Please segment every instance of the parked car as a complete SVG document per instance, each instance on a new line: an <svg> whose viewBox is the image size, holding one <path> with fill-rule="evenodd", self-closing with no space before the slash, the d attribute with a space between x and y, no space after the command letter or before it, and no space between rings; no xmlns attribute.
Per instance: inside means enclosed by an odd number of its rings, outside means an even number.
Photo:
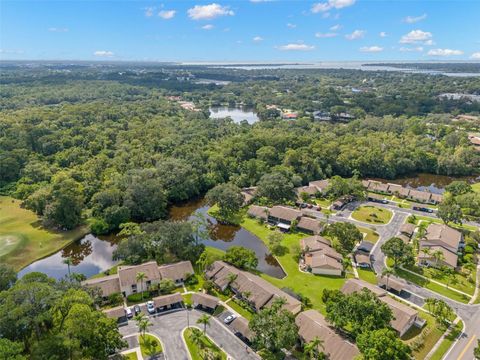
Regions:
<svg viewBox="0 0 480 360"><path fill-rule="evenodd" d="M226 324L230 324L233 320L235 320L237 316L233 314L231 315L230 315L224 319L224 323Z"/></svg>
<svg viewBox="0 0 480 360"><path fill-rule="evenodd" d="M139 305L135 305L134 308L134 314L137 315L141 313L141 309Z"/></svg>
<svg viewBox="0 0 480 360"><path fill-rule="evenodd" d="M133 314L131 309L127 307L126 309L125 307L125 313L127 318L130 319L133 317Z"/></svg>
<svg viewBox="0 0 480 360"><path fill-rule="evenodd" d="M155 308L154 303L153 301L149 301L145 304L147 305L147 310L150 314L154 314L156 312Z"/></svg>
<svg viewBox="0 0 480 360"><path fill-rule="evenodd" d="M312 204L308 204L307 206L309 209L313 208L313 205Z"/></svg>
<svg viewBox="0 0 480 360"><path fill-rule="evenodd" d="M413 210L420 211L424 212L433 213L433 209L425 207L413 206Z"/></svg>

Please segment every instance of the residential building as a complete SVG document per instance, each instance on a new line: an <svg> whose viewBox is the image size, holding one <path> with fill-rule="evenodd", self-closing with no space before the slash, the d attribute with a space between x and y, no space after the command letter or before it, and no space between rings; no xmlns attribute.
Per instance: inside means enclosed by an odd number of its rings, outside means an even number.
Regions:
<svg viewBox="0 0 480 360"><path fill-rule="evenodd" d="M156 297L151 300L154 302L155 309L157 309L157 311L162 311L174 309L183 307L183 299L181 294L179 293L173 293L175 294L170 294Z"/></svg>
<svg viewBox="0 0 480 360"><path fill-rule="evenodd" d="M304 186L296 188L295 190L297 195L300 200L304 200L301 198L302 194L303 193L309 194L308 195L309 197L314 198L319 192L318 188L317 187L308 185L309 186Z"/></svg>
<svg viewBox="0 0 480 360"><path fill-rule="evenodd" d="M103 310L102 311L107 317L116 320L118 324L122 324L127 322L128 320L126 314L125 309L123 305L122 305L120 306L119 306Z"/></svg>
<svg viewBox="0 0 480 360"><path fill-rule="evenodd" d="M284 307L295 315L301 310L301 301L284 292L258 276L245 271L240 270L222 261L216 261L205 272L206 278L210 280L223 292L228 286L239 298L242 298L250 304L255 311L258 311L265 307L269 307L278 298L283 298L287 301Z"/></svg>
<svg viewBox="0 0 480 360"><path fill-rule="evenodd" d="M313 114L313 119L316 121L331 121L332 119L332 118L329 112L323 111L314 111Z"/></svg>
<svg viewBox="0 0 480 360"><path fill-rule="evenodd" d="M295 209L290 207L282 206L273 206L270 210L268 216L268 222L277 226L282 230L287 231L289 230L293 221L298 221L302 215L301 211Z"/></svg>
<svg viewBox="0 0 480 360"><path fill-rule="evenodd" d="M300 244L302 251L302 257L300 260L300 267L315 274L326 275L341 276L343 271L342 256L330 246L330 241L320 236L314 236L306 238L300 240Z"/></svg>
<svg viewBox="0 0 480 360"><path fill-rule="evenodd" d="M416 225L411 223L406 223L402 224L399 230L401 234L403 234L409 237L410 238L412 237L415 231L416 227Z"/></svg>
<svg viewBox="0 0 480 360"><path fill-rule="evenodd" d="M319 193L324 194L325 194L329 184L329 180L327 179L323 180L318 180L309 182L309 186L311 187L315 187Z"/></svg>
<svg viewBox="0 0 480 360"><path fill-rule="evenodd" d="M237 336L249 345L252 342L254 337L254 333L250 330L248 320L243 317L237 317L231 322L230 326L236 336Z"/></svg>
<svg viewBox="0 0 480 360"><path fill-rule="evenodd" d="M193 267L189 261L182 261L177 263L158 266L155 261L150 261L139 265L119 266L116 274L98 278L89 279L82 282L82 285L94 288L98 288L104 298L116 293L120 293L125 297L143 290L148 290L153 284L157 284L163 279L172 279L177 285L181 285L188 275L194 273ZM145 275L143 282L137 280L137 273L144 273Z"/></svg>
<svg viewBox="0 0 480 360"><path fill-rule="evenodd" d="M246 188L243 188L241 191L242 196L243 194L244 200L244 205L246 205L250 204L255 196L257 191L257 187L250 187Z"/></svg>
<svg viewBox="0 0 480 360"><path fill-rule="evenodd" d="M296 226L297 229L303 232L314 235L317 235L322 231L323 227L320 221L317 219L309 218L311 217L302 216L298 222Z"/></svg>
<svg viewBox="0 0 480 360"><path fill-rule="evenodd" d="M194 307L198 307L213 312L218 305L219 303L219 299L215 297L208 294L199 293L196 293L192 294L192 302Z"/></svg>
<svg viewBox="0 0 480 360"><path fill-rule="evenodd" d="M260 219L264 221L267 221L268 217L269 209L268 207L253 205L251 205L247 211L247 215L254 218Z"/></svg>
<svg viewBox="0 0 480 360"><path fill-rule="evenodd" d="M386 291L374 285L359 279L348 279L341 289L341 293L348 294L361 291L365 288L371 291L378 299L386 304L392 311L393 315L393 319L390 324L391 324L392 328L398 332L399 336L403 336L411 327L413 325L420 327L424 324L423 320L418 318L418 311L402 303L397 301L389 296Z"/></svg>
<svg viewBox="0 0 480 360"><path fill-rule="evenodd" d="M457 268L458 257L458 253L464 245L463 236L461 232L443 224L432 223L427 227L425 235L420 241L420 249L418 259L420 264L434 266L447 266L453 268ZM437 251L441 252L443 256L438 260L434 255ZM424 252L423 249L429 249Z"/></svg>
<svg viewBox="0 0 480 360"><path fill-rule="evenodd" d="M322 315L317 311L312 309L300 313L296 318L295 321L298 328L298 333L302 344L307 343L318 337L322 342L322 346L319 350L324 353L329 360L342 360L353 359L359 355L359 351L355 344L351 343L340 335L328 324L323 315Z"/></svg>
<svg viewBox="0 0 480 360"><path fill-rule="evenodd" d="M393 290L398 294L405 288L406 284L404 281L397 277L393 276L377 276L377 285L389 291Z"/></svg>

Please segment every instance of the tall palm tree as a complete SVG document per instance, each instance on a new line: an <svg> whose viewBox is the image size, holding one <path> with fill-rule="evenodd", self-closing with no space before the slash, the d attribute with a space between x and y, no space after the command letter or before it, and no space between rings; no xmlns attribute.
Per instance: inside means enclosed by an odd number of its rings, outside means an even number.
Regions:
<svg viewBox="0 0 480 360"><path fill-rule="evenodd" d="M141 283L141 298L143 302L143 285L144 281L147 277L145 273L143 272L137 272L136 275L136 281Z"/></svg>
<svg viewBox="0 0 480 360"><path fill-rule="evenodd" d="M445 259L443 252L441 250L437 250L433 252L432 255L435 260L435 267L438 267L438 262Z"/></svg>
<svg viewBox="0 0 480 360"><path fill-rule="evenodd" d="M192 328L191 331L190 335L190 339L194 345L195 344L197 347L201 348L203 345L202 336L203 338L202 332L196 328Z"/></svg>
<svg viewBox="0 0 480 360"><path fill-rule="evenodd" d="M144 338L147 331L149 327L153 325L145 315L141 314L140 314L136 316L135 315L135 320L139 329L139 331L141 334L142 338Z"/></svg>
<svg viewBox="0 0 480 360"><path fill-rule="evenodd" d="M425 259L426 258L429 258L431 254L431 249L427 247L425 247L420 250L423 254Z"/></svg>
<svg viewBox="0 0 480 360"><path fill-rule="evenodd" d="M71 275L71 270L70 268L73 263L73 261L71 257L68 257L64 259L63 262L65 264L68 266L68 274L70 278Z"/></svg>
<svg viewBox="0 0 480 360"><path fill-rule="evenodd" d="M203 332L205 335L206 331L206 327L210 325L210 318L212 317L205 314L204 314L197 320L197 324L202 324L203 326Z"/></svg>
<svg viewBox="0 0 480 360"><path fill-rule="evenodd" d="M319 349L320 347L323 351L324 349L324 341L317 337L315 337L309 342L304 344L303 348L304 352L308 357L310 359L317 359L319 356L320 351Z"/></svg>
<svg viewBox="0 0 480 360"><path fill-rule="evenodd" d="M390 268L384 268L382 272L382 279L385 276L387 280L386 283L386 289L388 292L389 286L389 280L390 276L394 274L394 270Z"/></svg>

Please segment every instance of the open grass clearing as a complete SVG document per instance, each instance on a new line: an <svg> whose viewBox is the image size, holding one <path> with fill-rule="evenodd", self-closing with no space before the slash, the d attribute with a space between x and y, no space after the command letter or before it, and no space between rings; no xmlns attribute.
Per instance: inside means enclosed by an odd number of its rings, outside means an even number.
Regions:
<svg viewBox="0 0 480 360"><path fill-rule="evenodd" d="M430 358L430 360L441 360L445 355L452 345L455 340L459 335L462 331L463 327L463 322L459 321L456 325L442 341L440 345Z"/></svg>
<svg viewBox="0 0 480 360"><path fill-rule="evenodd" d="M242 306L242 305L238 299L233 298L226 304L229 306L238 313L245 318L250 321L254 313L253 311L245 306Z"/></svg>
<svg viewBox="0 0 480 360"><path fill-rule="evenodd" d="M226 354L215 344L212 340L202 333L200 339L200 344L197 345L193 340L192 335L194 328L186 328L183 334L183 337L185 341L192 360L203 360L202 351L202 347L206 348L215 353L219 355L222 360L226 360L227 358Z"/></svg>
<svg viewBox="0 0 480 360"><path fill-rule="evenodd" d="M35 261L48 256L60 250L72 242L81 238L88 233L88 227L82 226L70 231L56 231L43 228L39 218L35 213L20 207L21 201L5 196L0 196L0 261L10 264L17 271Z"/></svg>
<svg viewBox="0 0 480 360"><path fill-rule="evenodd" d="M157 337L150 334L147 334L143 335L139 335L139 342L141 350L142 356L145 357L149 357L154 355L159 354L164 351L163 350L161 344L161 343Z"/></svg>
<svg viewBox="0 0 480 360"><path fill-rule="evenodd" d="M313 308L325 314L325 305L321 299L322 295L323 289L340 289L346 281L346 278L332 276L320 275L315 275L310 273L300 272L298 265L298 260L295 255L295 248L299 248L299 242L305 235L297 233L289 233L284 235L282 245L288 249L284 255L276 257L287 275L284 279L278 279L261 273L261 276L274 285L280 288L288 288L309 298L312 303ZM266 244L268 244L267 236L274 231L269 229L265 226L254 219L244 218L242 224L244 228L257 236Z"/></svg>
<svg viewBox="0 0 480 360"><path fill-rule="evenodd" d="M471 185L472 188L474 192L480 193L480 182L478 182L476 183Z"/></svg>
<svg viewBox="0 0 480 360"><path fill-rule="evenodd" d="M357 271L360 279L370 283L376 285L377 283L376 275L374 271L370 269L357 268Z"/></svg>
<svg viewBox="0 0 480 360"><path fill-rule="evenodd" d="M379 238L379 234L374 230L366 227L356 226L359 231L363 234L365 234L364 236L364 240L369 241L367 242L376 243L377 242Z"/></svg>
<svg viewBox="0 0 480 360"><path fill-rule="evenodd" d="M443 224L443 221L440 219L427 216L418 215L414 215L415 217L415 224L419 226L420 222L435 223ZM449 226L460 230L462 229L470 231L478 231L478 227L466 224L459 225L450 223Z"/></svg>
<svg viewBox="0 0 480 360"><path fill-rule="evenodd" d="M358 221L374 224L385 224L389 222L393 215L390 210L369 205L364 205L357 208L352 214L352 218Z"/></svg>
<svg viewBox="0 0 480 360"><path fill-rule="evenodd" d="M123 354L123 359L128 360L139 360L136 351L133 351L126 354Z"/></svg>

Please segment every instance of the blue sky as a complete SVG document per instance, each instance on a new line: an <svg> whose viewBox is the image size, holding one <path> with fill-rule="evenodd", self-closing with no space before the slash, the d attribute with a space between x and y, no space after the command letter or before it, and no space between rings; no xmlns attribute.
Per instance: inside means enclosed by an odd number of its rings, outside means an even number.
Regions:
<svg viewBox="0 0 480 360"><path fill-rule="evenodd" d="M133 60L184 61L287 61L412 60L480 60L480 1L405 0L401 1L359 0L283 1L279 0L209 1L52 1L0 1L0 59Z"/></svg>

